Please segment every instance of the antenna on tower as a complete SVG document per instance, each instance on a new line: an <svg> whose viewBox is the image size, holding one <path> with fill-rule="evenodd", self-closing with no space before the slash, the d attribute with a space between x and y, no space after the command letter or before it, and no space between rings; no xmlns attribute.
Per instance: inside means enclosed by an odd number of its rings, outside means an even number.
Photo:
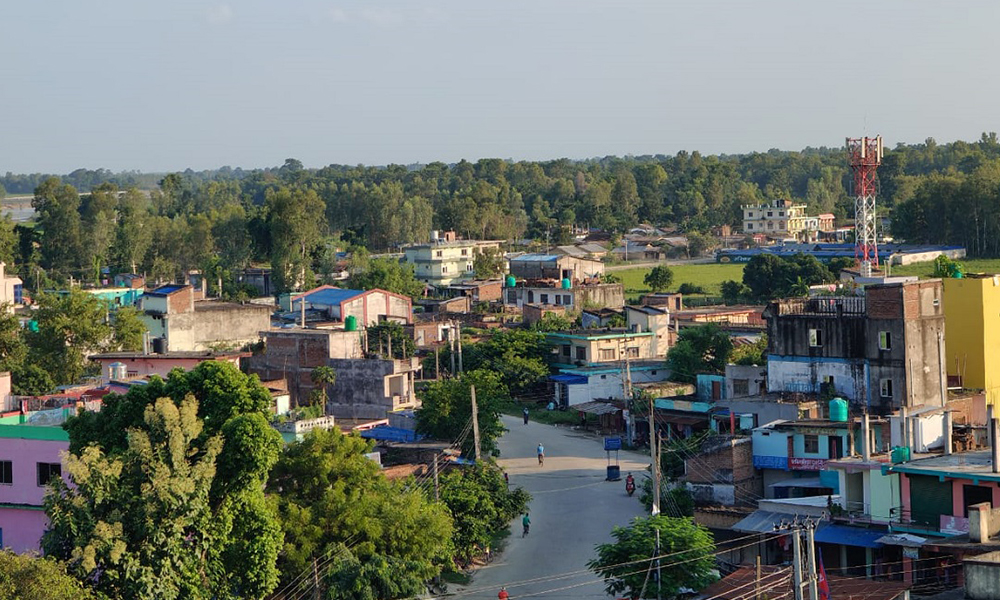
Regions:
<svg viewBox="0 0 1000 600"><path fill-rule="evenodd" d="M871 277L874 268L878 268L875 198L877 193L876 172L883 156L883 147L881 135L876 137L847 138L846 144L853 176L853 191L855 198L855 254L861 277Z"/></svg>

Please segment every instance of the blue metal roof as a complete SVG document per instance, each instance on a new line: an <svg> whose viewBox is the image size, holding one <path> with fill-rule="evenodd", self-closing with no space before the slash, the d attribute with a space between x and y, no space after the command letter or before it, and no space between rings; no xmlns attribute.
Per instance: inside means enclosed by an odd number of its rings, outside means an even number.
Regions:
<svg viewBox="0 0 1000 600"><path fill-rule="evenodd" d="M561 258L561 255L541 254L527 254L511 259L511 262L554 262Z"/></svg>
<svg viewBox="0 0 1000 600"><path fill-rule="evenodd" d="M415 431L406 429L382 425L368 430L361 431L361 437L367 439L372 439L380 441L399 442L403 443L416 441L423 438L423 436L418 436Z"/></svg>
<svg viewBox="0 0 1000 600"><path fill-rule="evenodd" d="M585 384L588 382L588 378L584 376L572 374L558 374L556 375L552 375L548 378L553 381L569 384Z"/></svg>
<svg viewBox="0 0 1000 600"><path fill-rule="evenodd" d="M365 293L363 290L355 290L331 288L328 288L304 293L301 298L297 298L292 301L293 306L305 299L309 304L331 306L338 305L343 302L352 299Z"/></svg>
<svg viewBox="0 0 1000 600"><path fill-rule="evenodd" d="M184 285L175 284L167 284L159 287L148 293L159 294L165 295L173 293L185 287Z"/></svg>
<svg viewBox="0 0 1000 600"><path fill-rule="evenodd" d="M876 540L887 534L885 530L875 530L836 524L826 524L819 527L815 533L815 542L839 544L858 547L871 548L878 548L884 545Z"/></svg>

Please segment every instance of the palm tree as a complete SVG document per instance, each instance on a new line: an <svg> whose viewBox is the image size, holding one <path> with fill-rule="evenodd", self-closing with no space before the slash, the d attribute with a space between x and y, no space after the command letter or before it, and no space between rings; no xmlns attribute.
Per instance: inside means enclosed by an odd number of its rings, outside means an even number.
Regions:
<svg viewBox="0 0 1000 600"><path fill-rule="evenodd" d="M313 383L319 386L314 392L320 401L321 405L325 407L327 400L327 386L331 386L335 384L336 378L336 372L332 367L326 366L318 366L311 371L310 377Z"/></svg>

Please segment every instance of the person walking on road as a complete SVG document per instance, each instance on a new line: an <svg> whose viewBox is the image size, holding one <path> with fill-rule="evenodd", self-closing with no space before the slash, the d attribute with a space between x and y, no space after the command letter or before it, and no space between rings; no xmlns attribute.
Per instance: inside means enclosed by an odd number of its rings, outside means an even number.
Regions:
<svg viewBox="0 0 1000 600"><path fill-rule="evenodd" d="M524 425L527 425L529 421L529 409L526 407L524 407L522 412Z"/></svg>
<svg viewBox="0 0 1000 600"><path fill-rule="evenodd" d="M507 600L509 599L509 595L505 587L501 587L500 591L498 594L498 600Z"/></svg>
<svg viewBox="0 0 1000 600"><path fill-rule="evenodd" d="M540 442L537 447L537 451L538 461L539 465L543 465L544 459L544 448L543 446Z"/></svg>
<svg viewBox="0 0 1000 600"><path fill-rule="evenodd" d="M522 537L525 537L529 532L531 522L528 513L525 513L522 519L523 530Z"/></svg>

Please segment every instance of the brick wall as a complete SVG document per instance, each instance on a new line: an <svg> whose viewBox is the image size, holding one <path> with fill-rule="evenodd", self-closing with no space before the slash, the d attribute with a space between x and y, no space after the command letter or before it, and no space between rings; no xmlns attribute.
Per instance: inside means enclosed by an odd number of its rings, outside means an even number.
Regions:
<svg viewBox="0 0 1000 600"><path fill-rule="evenodd" d="M865 290L866 304L866 311L869 318L882 319L898 319L903 317L903 300L901 296L901 286L870 286Z"/></svg>

